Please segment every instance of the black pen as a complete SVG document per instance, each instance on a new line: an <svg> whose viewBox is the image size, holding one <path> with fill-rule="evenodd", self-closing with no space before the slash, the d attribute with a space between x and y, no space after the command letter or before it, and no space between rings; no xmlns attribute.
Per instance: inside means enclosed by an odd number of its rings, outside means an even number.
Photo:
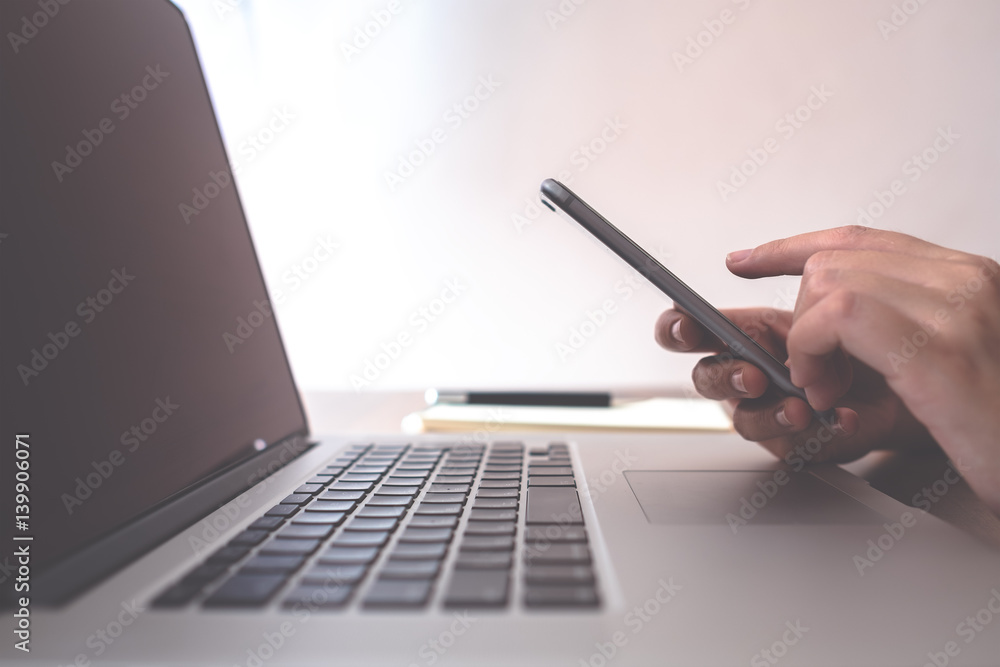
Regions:
<svg viewBox="0 0 1000 667"><path fill-rule="evenodd" d="M428 404L508 405L517 406L578 407L610 407L612 403L611 393L605 392L519 391L455 391L428 389L424 395Z"/></svg>

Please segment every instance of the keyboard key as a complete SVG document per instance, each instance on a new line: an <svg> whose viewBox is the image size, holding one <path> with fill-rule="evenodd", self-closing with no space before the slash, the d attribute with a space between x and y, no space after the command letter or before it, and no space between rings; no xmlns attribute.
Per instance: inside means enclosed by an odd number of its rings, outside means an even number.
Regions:
<svg viewBox="0 0 1000 667"><path fill-rule="evenodd" d="M313 525L320 524L334 526L339 525L344 519L347 513L341 512L313 511L307 509L307 511L300 513L293 518L291 523L297 525Z"/></svg>
<svg viewBox="0 0 1000 667"><path fill-rule="evenodd" d="M298 487L295 491L296 494L306 494L313 495L320 492L324 487L324 485L319 483L307 483Z"/></svg>
<svg viewBox="0 0 1000 667"><path fill-rule="evenodd" d="M401 560L434 560L443 558L447 552L448 544L444 543L422 544L411 543L409 544L398 544L390 555L390 559Z"/></svg>
<svg viewBox="0 0 1000 667"><path fill-rule="evenodd" d="M594 586L532 586L527 587L524 598L525 606L533 608L566 608L597 607L599 602Z"/></svg>
<svg viewBox="0 0 1000 667"><path fill-rule="evenodd" d="M455 564L455 569L499 569L508 570L512 565L512 554L509 552L460 552Z"/></svg>
<svg viewBox="0 0 1000 667"><path fill-rule="evenodd" d="M346 491L342 490L338 491L328 490L319 495L319 500L346 501L357 501L364 497L365 493L364 491Z"/></svg>
<svg viewBox="0 0 1000 667"><path fill-rule="evenodd" d="M382 474L372 473L363 474L355 472L350 472L341 476L338 480L338 484L343 483L370 483L377 482L380 478Z"/></svg>
<svg viewBox="0 0 1000 667"><path fill-rule="evenodd" d="M202 584L185 583L181 582L172 586L165 591L153 601L152 606L158 608L176 608L184 606L195 598L201 592Z"/></svg>
<svg viewBox="0 0 1000 667"><path fill-rule="evenodd" d="M475 521L516 521L517 517L517 510L511 509L478 509L472 508L469 513L469 519Z"/></svg>
<svg viewBox="0 0 1000 667"><path fill-rule="evenodd" d="M336 537L330 545L334 547L370 547L381 546L388 540L390 533L387 531L346 531Z"/></svg>
<svg viewBox="0 0 1000 667"><path fill-rule="evenodd" d="M428 493L455 493L468 494L471 488L471 484L442 484L434 483L428 489Z"/></svg>
<svg viewBox="0 0 1000 667"><path fill-rule="evenodd" d="M505 535L496 535L492 536L482 535L473 535L464 537L461 543L460 550L464 552L469 551L511 551L514 546L514 541L513 537Z"/></svg>
<svg viewBox="0 0 1000 667"><path fill-rule="evenodd" d="M411 505L413 501L412 496L404 495L394 495L374 494L368 502L367 506L402 507L407 507Z"/></svg>
<svg viewBox="0 0 1000 667"><path fill-rule="evenodd" d="M254 546L258 544L268 537L270 531L264 530L254 530L248 529L243 531L233 538L229 543L230 545L241 546Z"/></svg>
<svg viewBox="0 0 1000 667"><path fill-rule="evenodd" d="M187 584L196 584L203 585L213 580L227 570L229 566L228 564L219 563L217 564L204 564L197 567L183 578L181 582Z"/></svg>
<svg viewBox="0 0 1000 667"><path fill-rule="evenodd" d="M279 530L275 535L276 538L285 539L322 539L328 537L336 527L332 524L327 523L311 524L297 524L293 523Z"/></svg>
<svg viewBox="0 0 1000 667"><path fill-rule="evenodd" d="M373 584L364 600L363 605L368 608L416 608L425 606L430 596L432 585L431 580L407 580L379 579Z"/></svg>
<svg viewBox="0 0 1000 667"><path fill-rule="evenodd" d="M381 464L377 465L371 464L358 464L342 477L346 480L347 476L357 476L361 475L370 476L371 479L362 480L360 479L349 481L375 481L385 473L391 466L390 464Z"/></svg>
<svg viewBox="0 0 1000 667"><path fill-rule="evenodd" d="M466 499L466 494L462 493L434 493L429 491L421 500L425 503L464 503Z"/></svg>
<svg viewBox="0 0 1000 667"><path fill-rule="evenodd" d="M573 476L574 473L572 467L541 466L531 465L528 470L529 478L533 476Z"/></svg>
<svg viewBox="0 0 1000 667"><path fill-rule="evenodd" d="M514 535L516 530L516 524L512 521L507 522L497 521L469 521L466 526L465 535Z"/></svg>
<svg viewBox="0 0 1000 667"><path fill-rule="evenodd" d="M357 514L358 517L374 518L397 518L402 516L407 508L403 507L369 506L365 506Z"/></svg>
<svg viewBox="0 0 1000 667"><path fill-rule="evenodd" d="M419 487L413 486L384 486L384 485L377 490L380 495L388 495L415 496L419 491Z"/></svg>
<svg viewBox="0 0 1000 667"><path fill-rule="evenodd" d="M348 512L354 509L357 505L356 500L326 500L321 498L304 507L307 512Z"/></svg>
<svg viewBox="0 0 1000 667"><path fill-rule="evenodd" d="M397 469L397 470L393 472L393 477L402 478L425 478L430 474L430 470Z"/></svg>
<svg viewBox="0 0 1000 667"><path fill-rule="evenodd" d="M554 524L547 525L535 525L526 527L525 538L525 542L587 542L587 534L586 529L582 526L566 526Z"/></svg>
<svg viewBox="0 0 1000 667"><path fill-rule="evenodd" d="M354 591L354 587L349 585L328 585L300 584L283 601L282 606L286 608L328 609L341 608L347 604Z"/></svg>
<svg viewBox="0 0 1000 667"><path fill-rule="evenodd" d="M343 482L338 480L328 487L328 493L323 495L326 497L330 492L347 491L360 491L364 492L369 491L375 487L374 482Z"/></svg>
<svg viewBox="0 0 1000 667"><path fill-rule="evenodd" d="M264 554L284 555L307 554L311 553L317 549L321 541L320 539L273 539L262 546L259 553Z"/></svg>
<svg viewBox="0 0 1000 667"><path fill-rule="evenodd" d="M458 503L449 504L427 503L422 503L415 509L415 514L420 515L459 515L462 510L462 505Z"/></svg>
<svg viewBox="0 0 1000 667"><path fill-rule="evenodd" d="M521 478L521 474L518 470L513 472L484 472L482 476L483 480L518 480Z"/></svg>
<svg viewBox="0 0 1000 667"><path fill-rule="evenodd" d="M390 560L383 567L380 573L380 578L385 579L432 579L436 577L440 569L440 561L436 560L428 560L424 561L420 560L407 561L401 560Z"/></svg>
<svg viewBox="0 0 1000 667"><path fill-rule="evenodd" d="M484 498L477 496L473 504L473 508L478 509L518 509L518 498Z"/></svg>
<svg viewBox="0 0 1000 667"><path fill-rule="evenodd" d="M445 516L419 515L411 518L408 526L413 527L438 528L454 528L458 522L458 517L454 516Z"/></svg>
<svg viewBox="0 0 1000 667"><path fill-rule="evenodd" d="M525 561L532 565L583 565L588 564L592 561L587 544L565 543L551 543L544 549L531 549L530 544L524 553Z"/></svg>
<svg viewBox="0 0 1000 667"><path fill-rule="evenodd" d="M205 605L211 607L246 606L262 606L275 594L285 581L285 574L237 574L230 578L205 601Z"/></svg>
<svg viewBox="0 0 1000 667"><path fill-rule="evenodd" d="M529 487L526 493L526 523L530 524L547 523L572 524L583 525L583 520L579 498L575 489L558 487Z"/></svg>
<svg viewBox="0 0 1000 667"><path fill-rule="evenodd" d="M473 475L443 475L439 474L434 477L433 483L448 484L472 484L474 477Z"/></svg>
<svg viewBox="0 0 1000 667"><path fill-rule="evenodd" d="M248 529L271 530L281 525L284 521L284 517L278 516L264 516L257 519L248 526Z"/></svg>
<svg viewBox="0 0 1000 667"><path fill-rule="evenodd" d="M508 480L484 479L480 483L480 489L487 488L505 488L520 489L520 480Z"/></svg>
<svg viewBox="0 0 1000 667"><path fill-rule="evenodd" d="M232 563L239 560L250 551L250 547L246 546L225 546L216 551L209 557L208 562L215 563Z"/></svg>
<svg viewBox="0 0 1000 667"><path fill-rule="evenodd" d="M476 498L519 498L519 488L480 488L477 492Z"/></svg>
<svg viewBox="0 0 1000 667"><path fill-rule="evenodd" d="M537 475L528 477L528 487L575 487L576 483L574 477L558 476L540 476Z"/></svg>
<svg viewBox="0 0 1000 667"><path fill-rule="evenodd" d="M367 572L367 565L326 565L320 564L314 566L305 573L302 578L302 583L338 585L354 584L362 580Z"/></svg>
<svg viewBox="0 0 1000 667"><path fill-rule="evenodd" d="M319 558L319 563L324 564L366 564L370 563L377 557L379 549L375 547L331 547L321 554Z"/></svg>
<svg viewBox="0 0 1000 667"><path fill-rule="evenodd" d="M289 555L285 556L271 555L254 555L240 570L241 573L245 572L250 573L279 573L283 572L288 573L295 571L304 563L306 556L304 555Z"/></svg>
<svg viewBox="0 0 1000 667"><path fill-rule="evenodd" d="M281 504L288 504L301 505L311 500L311 494L291 494L284 498L281 502Z"/></svg>
<svg viewBox="0 0 1000 667"><path fill-rule="evenodd" d="M409 543L422 543L447 542L451 540L453 532L451 528L435 528L407 527L400 536L399 541Z"/></svg>
<svg viewBox="0 0 1000 667"><path fill-rule="evenodd" d="M398 519L394 518L372 518L359 516L353 519L347 524L345 529L349 531L391 531L395 529L398 523Z"/></svg>
<svg viewBox="0 0 1000 667"><path fill-rule="evenodd" d="M504 570L456 570L452 576L444 600L444 605L449 608L464 607L501 607L507 604L509 585L509 573Z"/></svg>
<svg viewBox="0 0 1000 667"><path fill-rule="evenodd" d="M594 574L589 566L549 566L529 565L525 571L525 581L529 584L567 585L572 584L594 584Z"/></svg>
<svg viewBox="0 0 1000 667"><path fill-rule="evenodd" d="M292 505L278 504L268 510L265 514L267 516L274 516L287 517L297 512L299 508L297 505Z"/></svg>
<svg viewBox="0 0 1000 667"><path fill-rule="evenodd" d="M385 479L382 485L381 489L384 489L390 486L414 486L419 487L423 486L426 481L424 478L414 477L399 477L393 476Z"/></svg>

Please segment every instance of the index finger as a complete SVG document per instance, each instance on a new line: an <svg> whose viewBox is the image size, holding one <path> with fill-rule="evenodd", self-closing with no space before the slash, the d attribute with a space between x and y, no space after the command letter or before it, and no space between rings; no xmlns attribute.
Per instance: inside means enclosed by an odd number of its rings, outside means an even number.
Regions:
<svg viewBox="0 0 1000 667"><path fill-rule="evenodd" d="M801 275L807 260L817 252L832 250L863 250L887 252L938 260L966 259L966 255L905 234L859 226L847 226L798 235L769 242L752 249L733 252L727 255L727 265L734 274L747 278L755 278L780 275Z"/></svg>

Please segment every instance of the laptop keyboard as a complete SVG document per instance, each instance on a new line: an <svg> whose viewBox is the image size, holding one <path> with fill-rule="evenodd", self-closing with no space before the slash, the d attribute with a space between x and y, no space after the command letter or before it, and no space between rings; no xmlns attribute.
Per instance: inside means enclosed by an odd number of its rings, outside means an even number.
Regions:
<svg viewBox="0 0 1000 667"><path fill-rule="evenodd" d="M597 608L600 600L569 447L558 442L529 452L521 442L488 444L353 445L155 599L153 607L174 609L197 605L212 609L268 607L321 609L418 610L436 606L447 608L508 608L515 604L514 591L520 591L520 604L526 608L559 609Z"/></svg>

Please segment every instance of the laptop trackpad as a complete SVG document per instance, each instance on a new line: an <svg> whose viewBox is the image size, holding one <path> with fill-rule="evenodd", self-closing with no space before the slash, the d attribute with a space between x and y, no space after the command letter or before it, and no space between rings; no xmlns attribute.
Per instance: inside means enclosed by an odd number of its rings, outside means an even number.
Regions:
<svg viewBox="0 0 1000 667"><path fill-rule="evenodd" d="M882 516L824 481L806 472L777 471L625 471L624 475L649 522L655 524L728 524L736 517L755 525L778 524L862 524L877 523L884 520Z"/></svg>

